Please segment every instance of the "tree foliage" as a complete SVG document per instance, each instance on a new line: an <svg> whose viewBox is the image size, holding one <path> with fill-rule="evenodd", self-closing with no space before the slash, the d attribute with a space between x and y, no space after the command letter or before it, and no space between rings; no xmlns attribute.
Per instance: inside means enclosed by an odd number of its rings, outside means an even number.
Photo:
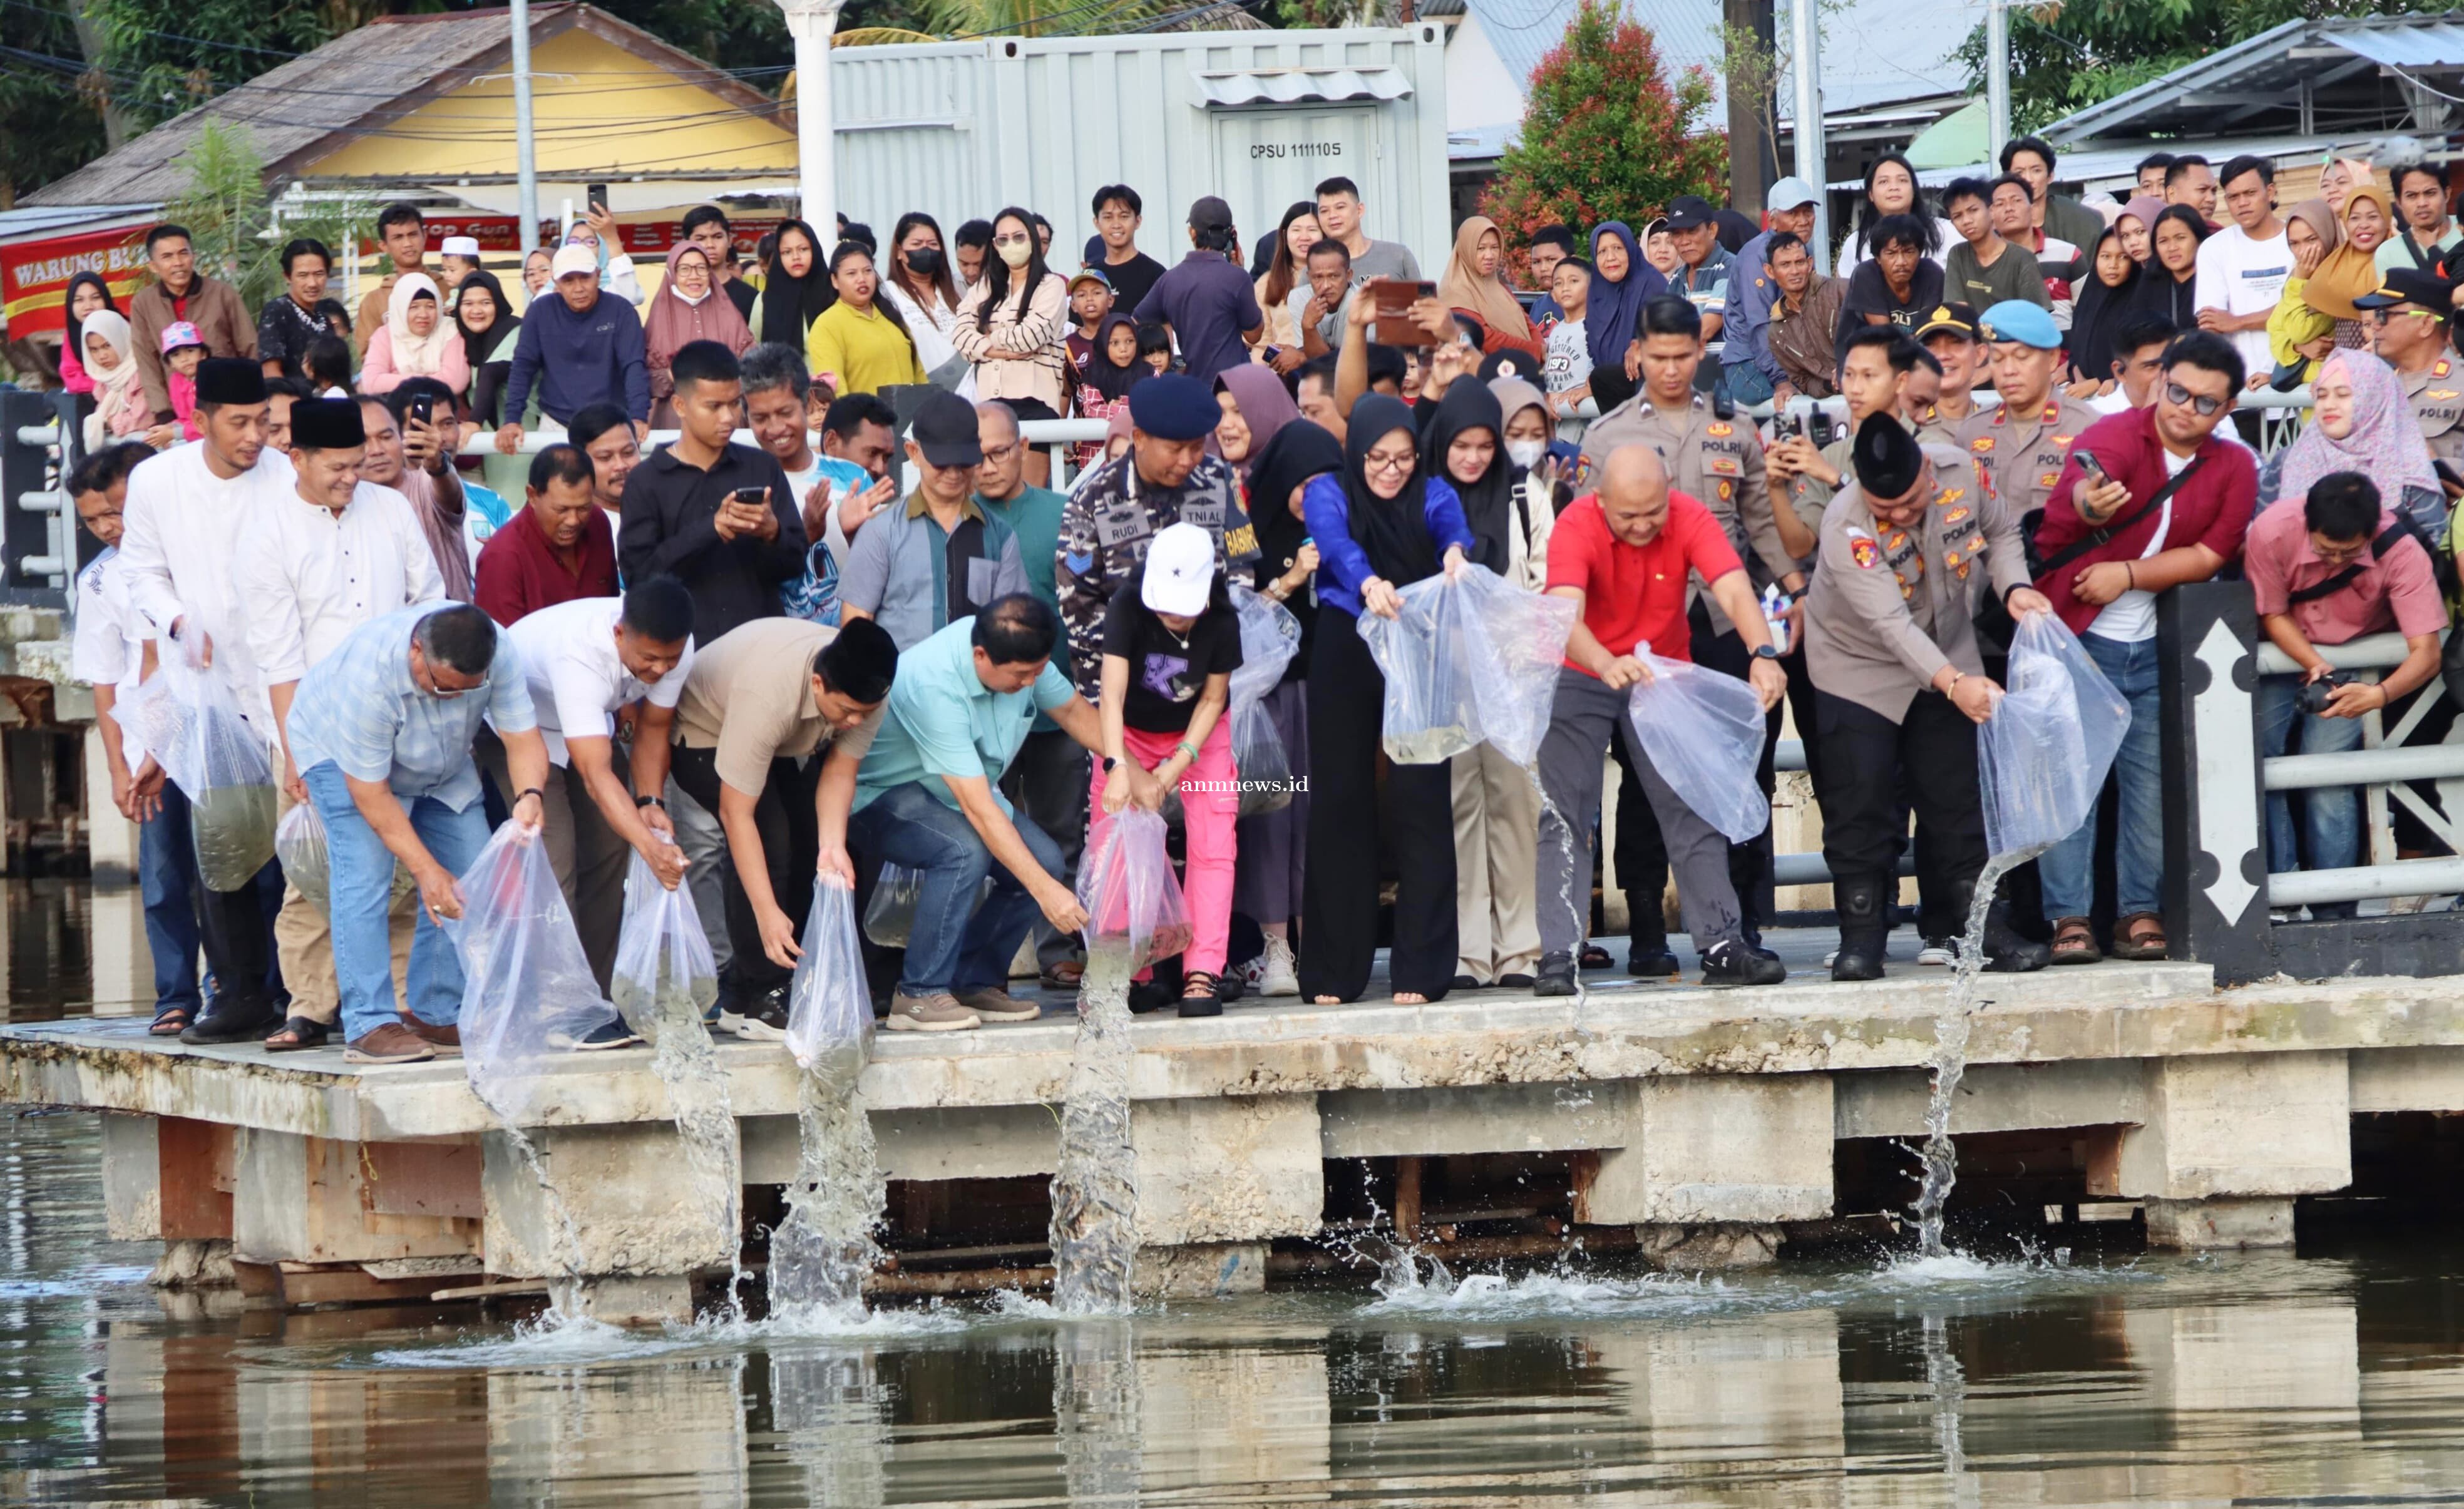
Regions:
<svg viewBox="0 0 2464 1509"><path fill-rule="evenodd" d="M104 133L99 98L91 98L82 76L87 72L73 19L67 11L20 3L0 7L0 45L10 50L0 56L0 208L13 205L16 196L77 167L104 149Z"/></svg>
<svg viewBox="0 0 2464 1509"><path fill-rule="evenodd" d="M2031 132L2063 116L2115 96L2290 20L2445 11L2453 0L2054 0L2010 7L2012 120L2015 130ZM1986 38L1981 23L1952 55L1968 69L1969 87L1981 97L1987 88Z"/></svg>
<svg viewBox="0 0 2464 1509"><path fill-rule="evenodd" d="M1504 156L1481 207L1518 246L1540 227L1556 222L1579 229L1617 219L1638 227L1682 194L1722 195L1727 164L1726 136L1705 129L1714 95L1707 72L1691 68L1672 83L1664 74L1653 35L1603 0L1583 0L1561 43L1545 57L1530 79L1519 142Z"/></svg>
<svg viewBox="0 0 2464 1509"><path fill-rule="evenodd" d="M278 258L282 245L296 237L312 237L336 250L373 233L376 207L371 203L319 201L309 213L286 212L277 223L267 190L263 160L245 128L209 121L182 161L188 180L182 193L163 208L162 219L188 230L199 271L231 283L251 309L278 297L284 285Z"/></svg>

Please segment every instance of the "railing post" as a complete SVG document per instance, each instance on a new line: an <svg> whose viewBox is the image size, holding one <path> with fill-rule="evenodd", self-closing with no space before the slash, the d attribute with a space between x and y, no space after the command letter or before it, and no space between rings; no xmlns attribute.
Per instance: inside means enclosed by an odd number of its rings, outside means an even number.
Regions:
<svg viewBox="0 0 2464 1509"><path fill-rule="evenodd" d="M2165 924L2174 955L2210 964L2219 984L2238 983L2276 973L2268 918L2264 797L2255 721L2255 612L2247 583L2211 581L2181 586L2158 597L2162 760L2164 788Z"/></svg>

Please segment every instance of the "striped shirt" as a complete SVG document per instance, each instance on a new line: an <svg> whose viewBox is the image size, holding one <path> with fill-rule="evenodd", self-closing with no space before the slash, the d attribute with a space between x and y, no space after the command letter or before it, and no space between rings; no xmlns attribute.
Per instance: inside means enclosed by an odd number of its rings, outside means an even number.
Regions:
<svg viewBox="0 0 2464 1509"><path fill-rule="evenodd" d="M499 631L490 671L482 685L460 696L441 697L426 692L413 679L407 659L413 628L422 618L457 604L440 601L419 604L376 618L352 632L334 651L309 668L296 694L288 724L294 760L301 772L330 760L349 778L385 782L404 801L429 797L459 812L480 797L481 782L471 750L484 719L505 733L532 731L538 724L519 653L509 636Z"/></svg>

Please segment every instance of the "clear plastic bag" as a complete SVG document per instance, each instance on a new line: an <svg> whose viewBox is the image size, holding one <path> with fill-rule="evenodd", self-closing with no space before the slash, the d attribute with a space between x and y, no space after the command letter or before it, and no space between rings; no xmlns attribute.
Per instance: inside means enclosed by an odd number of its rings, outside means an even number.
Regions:
<svg viewBox="0 0 2464 1509"><path fill-rule="evenodd" d="M704 1012L717 999L717 977L713 951L687 886L666 888L638 851L630 858L618 945L609 986L614 1004L630 1027L654 1044L669 1030L698 1031Z"/></svg>
<svg viewBox="0 0 2464 1509"><path fill-rule="evenodd" d="M1634 654L1652 673L1652 680L1636 683L1629 696L1628 717L1655 769L1686 805L1734 844L1752 841L1770 824L1770 806L1755 778L1768 729L1762 702L1749 683L1693 664L1661 658L1638 645Z"/></svg>
<svg viewBox="0 0 2464 1509"><path fill-rule="evenodd" d="M190 803L192 838L201 875L209 889L231 893L249 884L274 855L277 802L267 741L242 715L240 708L220 676L173 653L165 657L158 674L139 690L136 721L146 746Z"/></svg>
<svg viewBox="0 0 2464 1509"><path fill-rule="evenodd" d="M1233 754L1240 786L1238 816L1246 818L1288 807L1293 796L1290 760L1272 716L1259 699L1243 702L1235 697L1231 708Z"/></svg>
<svg viewBox="0 0 2464 1509"><path fill-rule="evenodd" d="M1075 894L1089 916L1083 934L1089 952L1128 951L1132 972L1187 950L1194 934L1186 905L1166 847L1167 826L1161 815L1130 805L1111 820L1101 848L1082 863Z"/></svg>
<svg viewBox="0 0 2464 1509"><path fill-rule="evenodd" d="M825 875L816 879L813 901L802 939L802 954L791 981L786 1043L798 1064L849 1089L867 1053L874 1022L869 984L856 932L852 890Z"/></svg>
<svg viewBox="0 0 2464 1509"><path fill-rule="evenodd" d="M1391 759L1405 764L1439 764L1485 741L1520 765L1531 765L1549 725L1556 675L1578 611L1571 600L1524 591L1479 565L1466 565L1453 583L1436 576L1401 588L1402 609L1394 621L1364 613L1358 621L1361 637L1385 676L1383 744Z"/></svg>
<svg viewBox="0 0 2464 1509"><path fill-rule="evenodd" d="M2013 637L2005 692L1977 732L1980 785L1990 855L1996 860L2022 861L2055 845L2084 823L2132 720L2129 706L2087 654L2076 636L2051 613L2035 613L2021 619Z"/></svg>
<svg viewBox="0 0 2464 1509"><path fill-rule="evenodd" d="M460 879L464 901L463 917L443 924L460 957L466 979L459 1018L467 1078L474 1094L510 1126L538 1125L556 1107L558 1065L568 1061L573 1044L615 1017L614 1007L601 997L540 836L510 820L499 828Z"/></svg>
<svg viewBox="0 0 2464 1509"><path fill-rule="evenodd" d="M906 948L920 897L921 872L905 866L884 864L862 920L865 933L879 948Z"/></svg>
<svg viewBox="0 0 2464 1509"><path fill-rule="evenodd" d="M275 857L281 864L285 877L320 911L330 912L330 855L325 825L313 804L304 802L295 806L278 820L275 833ZM395 861L389 907L415 889L417 885L406 866Z"/></svg>
<svg viewBox="0 0 2464 1509"><path fill-rule="evenodd" d="M1291 761L1272 718L1263 707L1264 699L1276 689L1300 646L1299 622L1280 603L1243 584L1234 584L1232 596L1241 634L1243 661L1229 676L1229 716L1235 764L1241 785L1239 816L1247 817L1285 808L1291 801Z"/></svg>

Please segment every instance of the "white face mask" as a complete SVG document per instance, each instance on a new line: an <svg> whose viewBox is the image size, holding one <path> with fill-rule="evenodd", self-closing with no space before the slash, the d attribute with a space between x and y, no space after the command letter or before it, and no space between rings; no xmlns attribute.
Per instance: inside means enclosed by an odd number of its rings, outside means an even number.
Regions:
<svg viewBox="0 0 2464 1509"><path fill-rule="evenodd" d="M1542 440L1508 440L1506 449L1512 463L1527 470L1536 465L1547 453L1547 442Z"/></svg>
<svg viewBox="0 0 2464 1509"><path fill-rule="evenodd" d="M1033 253L1033 243L1013 241L1001 244L998 249L1002 260L1013 268L1022 268L1029 262Z"/></svg>

